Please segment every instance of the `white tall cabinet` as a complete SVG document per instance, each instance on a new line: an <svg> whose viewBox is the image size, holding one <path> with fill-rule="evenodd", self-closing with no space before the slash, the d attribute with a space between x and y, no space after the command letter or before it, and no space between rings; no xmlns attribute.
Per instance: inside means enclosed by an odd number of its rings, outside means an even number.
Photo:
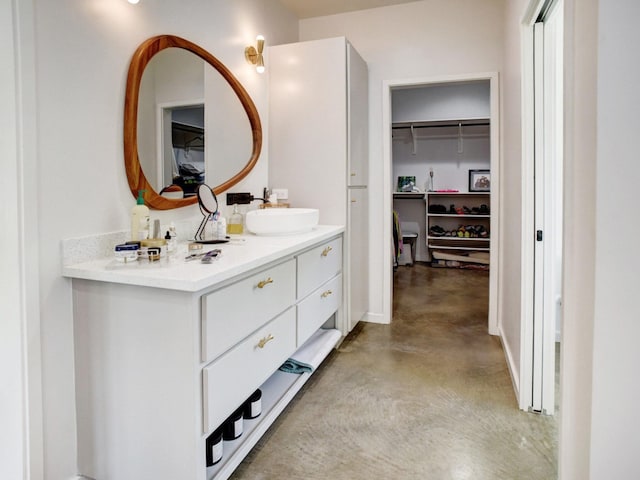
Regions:
<svg viewBox="0 0 640 480"><path fill-rule="evenodd" d="M270 98L269 129L269 183L271 188L287 188L291 206L319 208L320 212L320 223L345 225L345 327L349 332L368 311L368 72L366 63L345 37L334 38L276 46L269 48Z"/></svg>

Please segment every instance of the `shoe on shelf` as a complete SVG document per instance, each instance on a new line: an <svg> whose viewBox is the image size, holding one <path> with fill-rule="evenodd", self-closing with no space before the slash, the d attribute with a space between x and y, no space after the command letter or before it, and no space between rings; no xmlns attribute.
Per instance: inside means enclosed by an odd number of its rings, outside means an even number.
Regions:
<svg viewBox="0 0 640 480"><path fill-rule="evenodd" d="M456 209L454 204L450 204L449 211L450 214L457 214L457 209Z"/></svg>
<svg viewBox="0 0 640 480"><path fill-rule="evenodd" d="M435 237L444 236L445 232L443 228L437 225L435 225L431 227L430 226L429 233L431 236L437 236Z"/></svg>
<svg viewBox="0 0 640 480"><path fill-rule="evenodd" d="M479 208L479 214L484 215L489 215L490 213L490 211L487 205L486 204L482 204Z"/></svg>
<svg viewBox="0 0 640 480"><path fill-rule="evenodd" d="M475 228L479 238L486 238L489 236L487 230L481 225L476 225Z"/></svg>
<svg viewBox="0 0 640 480"><path fill-rule="evenodd" d="M429 205L429 213L438 214L446 214L447 210L445 206L440 204L432 204L434 205Z"/></svg>

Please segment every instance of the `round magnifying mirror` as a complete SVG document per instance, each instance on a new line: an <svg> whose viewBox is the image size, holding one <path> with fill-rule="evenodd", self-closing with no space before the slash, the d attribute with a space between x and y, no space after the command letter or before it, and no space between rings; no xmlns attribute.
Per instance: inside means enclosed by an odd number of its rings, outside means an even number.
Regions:
<svg viewBox="0 0 640 480"><path fill-rule="evenodd" d="M197 189L197 196L199 204L202 210L203 210L209 214L215 214L218 210L218 203L217 198L212 189L208 185L204 184L200 184Z"/></svg>

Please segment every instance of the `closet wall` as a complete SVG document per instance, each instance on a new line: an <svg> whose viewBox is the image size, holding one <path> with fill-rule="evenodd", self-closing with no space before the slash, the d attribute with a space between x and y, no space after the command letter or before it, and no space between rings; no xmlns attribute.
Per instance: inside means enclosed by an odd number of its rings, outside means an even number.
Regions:
<svg viewBox="0 0 640 480"><path fill-rule="evenodd" d="M399 176L416 176L416 188L424 193L428 188L429 172L433 171L433 190L448 189L469 192L469 169L490 169L490 89L489 80L462 83L454 83L395 89L392 93L392 180L395 192ZM427 246L427 229L425 200L421 198L408 198L395 194L394 206L404 227L418 232L416 261L431 261ZM464 199L454 201L462 206ZM447 200L447 207L454 200Z"/></svg>

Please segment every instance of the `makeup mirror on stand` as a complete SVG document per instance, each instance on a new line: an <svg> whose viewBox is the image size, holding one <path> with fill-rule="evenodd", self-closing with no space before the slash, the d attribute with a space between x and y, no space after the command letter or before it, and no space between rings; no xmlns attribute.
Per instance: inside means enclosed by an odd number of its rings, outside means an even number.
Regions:
<svg viewBox="0 0 640 480"><path fill-rule="evenodd" d="M210 220L215 220L219 217L217 197L211 188L205 184L200 184L196 190L199 207L203 215L203 219L195 235L194 240L199 243L207 244L224 243L229 241L225 239L218 239L206 240L204 234L206 226Z"/></svg>

